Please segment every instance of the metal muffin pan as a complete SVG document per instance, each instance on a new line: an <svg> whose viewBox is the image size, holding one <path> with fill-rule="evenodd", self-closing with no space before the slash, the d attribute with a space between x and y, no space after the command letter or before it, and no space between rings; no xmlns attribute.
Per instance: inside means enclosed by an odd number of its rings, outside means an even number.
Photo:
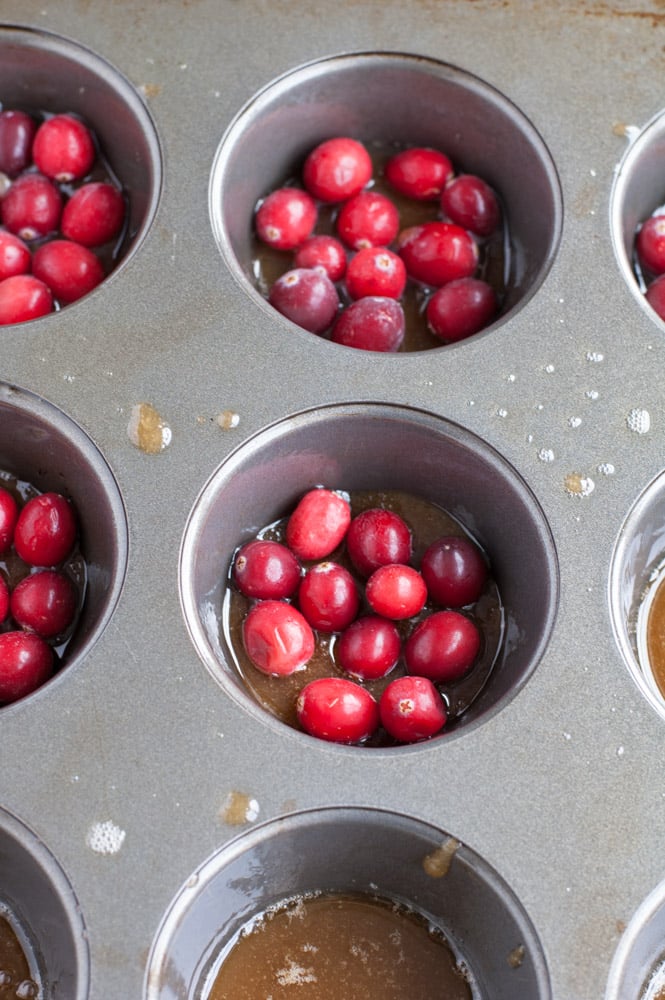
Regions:
<svg viewBox="0 0 665 1000"><path fill-rule="evenodd" d="M7 0L0 47L31 37L39 54L9 61L12 79L43 65L30 92L38 105L74 104L90 118L139 206L134 245L119 269L87 299L39 321L2 330L2 458L36 453L11 442L24 422L59 445L45 475L64 478L77 499L99 567L98 604L71 664L37 695L2 712L1 831L39 859L44 846L58 873L57 890L78 906L79 922L69 917L78 992L91 998L144 997L151 949L183 885L211 859L247 845L226 806L230 795L248 798L245 837L260 843L280 823L288 837L315 810L387 811L451 836L508 888L532 928L545 985L555 1000L638 999L642 972L665 934L662 906L645 904L663 880L662 718L632 679L617 630L614 574L633 510L661 471L663 327L639 301L628 262L634 215L665 200L652 162L664 104L656 83L662 52L660 5L588 2L535 8L525 1L401 5L388 2L343 6L212 4L45 4ZM238 701L207 670L187 629L180 575L186 525L199 515L204 490L276 427L307 436L328 412L354 414L364 407L414 414L478 443L478 455L492 454L532 499L559 563L559 598L529 681L454 738L400 753L354 751L296 738ZM214 203L214 171L231 169L221 140L241 136L234 152L255 151L243 129L267 97L279 108L293 81L321 77L320 101L326 107L325 73L357 54L380 72L382 52L411 66L438 65L437 87L454 82L486 111L481 130L509 156L514 123L547 179L545 204L530 209L542 226L537 277L499 325L465 344L390 358L335 348L290 326L261 303L234 258L243 252ZM150 402L172 430L169 446L154 456L134 447L127 432L133 409ZM554 559L529 560L513 524L496 529L519 574L553 573ZM502 177L520 176L526 152L517 146ZM245 171L253 186L268 177L266 162ZM41 935L25 901L16 901L33 936ZM75 64L75 86L62 69L62 53ZM534 579L534 592L556 584ZM520 187L530 196L531 169ZM279 157L289 155L284 131Z"/></svg>

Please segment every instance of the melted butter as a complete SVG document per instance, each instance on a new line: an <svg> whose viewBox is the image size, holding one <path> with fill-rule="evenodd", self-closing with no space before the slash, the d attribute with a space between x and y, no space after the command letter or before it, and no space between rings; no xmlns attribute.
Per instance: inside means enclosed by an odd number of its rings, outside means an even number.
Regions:
<svg viewBox="0 0 665 1000"><path fill-rule="evenodd" d="M147 454L157 454L164 450L171 442L171 429L158 412L150 403L143 402L133 405L127 431L130 440L134 446Z"/></svg>

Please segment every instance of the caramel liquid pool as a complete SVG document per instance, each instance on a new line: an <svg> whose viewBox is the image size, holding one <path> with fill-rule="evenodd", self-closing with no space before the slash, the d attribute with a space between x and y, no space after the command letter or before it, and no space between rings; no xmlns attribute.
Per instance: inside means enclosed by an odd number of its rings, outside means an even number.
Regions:
<svg viewBox="0 0 665 1000"><path fill-rule="evenodd" d="M30 966L23 947L8 916L0 915L0 1000L38 1000L42 995L39 985Z"/></svg>

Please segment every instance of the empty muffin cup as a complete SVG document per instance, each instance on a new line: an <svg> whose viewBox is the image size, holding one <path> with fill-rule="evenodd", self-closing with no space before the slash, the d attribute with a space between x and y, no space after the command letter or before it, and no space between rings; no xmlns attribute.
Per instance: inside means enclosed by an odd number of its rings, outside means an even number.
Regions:
<svg viewBox="0 0 665 1000"><path fill-rule="evenodd" d="M451 736L491 717L516 694L532 674L547 645L555 618L558 599L558 564L551 533L538 502L514 468L485 442L457 425L426 412L388 404L361 403L332 405L294 414L263 429L230 454L203 487L186 524L180 555L180 593L186 623L199 656L221 688L251 714L281 728L284 723L259 703L249 691L238 670L225 627L225 602L229 570L237 547L254 536L258 529L288 515L302 495L316 485L344 491L402 491L442 508L459 521L487 553L503 603L504 635L493 667L481 690L455 723L443 731Z"/></svg>
<svg viewBox="0 0 665 1000"><path fill-rule="evenodd" d="M298 67L266 86L240 111L222 138L213 163L209 188L209 204L214 236L225 261L246 292L275 317L258 280L253 221L257 203L275 189L300 177L306 155L322 141L343 135L362 141L369 150L392 151L418 146L432 147L447 154L458 172L478 174L499 194L506 224L505 246L497 248L493 267L501 301L498 323L503 323L535 293L549 271L558 246L562 223L562 198L556 169L540 134L513 103L487 83L457 67L419 56L392 52L367 52L334 56ZM408 328L405 350L420 350L442 344L432 335L408 343Z"/></svg>
<svg viewBox="0 0 665 1000"><path fill-rule="evenodd" d="M480 856L439 829L411 817L381 810L351 807L331 807L286 815L258 826L228 843L200 866L177 893L157 931L149 957L143 1000L207 999L221 957L248 922L285 901L322 893L354 894L391 900L423 916L443 934L469 976L472 998L492 996L493 1000L545 1000L551 996L548 970L538 935L515 893ZM432 996L441 984L432 983Z"/></svg>
<svg viewBox="0 0 665 1000"><path fill-rule="evenodd" d="M605 1000L658 1000L665 986L665 883L660 883L643 901L636 910L622 935L612 961L605 993Z"/></svg>

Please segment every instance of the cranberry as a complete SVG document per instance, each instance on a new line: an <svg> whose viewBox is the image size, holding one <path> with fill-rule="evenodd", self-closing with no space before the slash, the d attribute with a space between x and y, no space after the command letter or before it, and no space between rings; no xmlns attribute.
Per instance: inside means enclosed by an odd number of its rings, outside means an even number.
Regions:
<svg viewBox="0 0 665 1000"><path fill-rule="evenodd" d="M18 514L18 505L13 495L5 489L0 486L0 554L7 552L13 543L14 532Z"/></svg>
<svg viewBox="0 0 665 1000"><path fill-rule="evenodd" d="M384 677L395 667L401 653L401 640L399 631L393 622L379 616L367 615L352 622L342 633L335 646L336 657L340 667L349 674L363 680L372 680Z"/></svg>
<svg viewBox="0 0 665 1000"><path fill-rule="evenodd" d="M62 573L54 570L43 570L23 578L12 591L10 601L10 608L13 619L23 628L47 639L63 635L72 624L77 610L78 592L72 580Z"/></svg>
<svg viewBox="0 0 665 1000"><path fill-rule="evenodd" d="M255 667L263 673L276 676L286 676L304 668L314 652L315 641L312 629L300 612L291 605L283 601L265 600L253 605L243 623L242 634L245 651Z"/></svg>
<svg viewBox="0 0 665 1000"><path fill-rule="evenodd" d="M76 537L76 520L72 504L63 496L52 491L30 498L20 512L15 526L14 545L17 553L22 560L31 566L52 567L62 563L72 550Z"/></svg>
<svg viewBox="0 0 665 1000"><path fill-rule="evenodd" d="M342 743L361 743L368 739L377 729L379 722L379 711L377 702L369 692L351 680L335 677L327 677L312 681L301 690L296 703L298 720L303 729L311 735L324 740Z"/></svg>
<svg viewBox="0 0 665 1000"><path fill-rule="evenodd" d="M398 239L398 252L404 261L409 276L418 281L431 286L438 287L458 278L471 276L475 271L478 261L478 248L472 236L463 228L452 223L434 221L410 227L402 232Z"/></svg>
<svg viewBox="0 0 665 1000"><path fill-rule="evenodd" d="M32 164L32 146L37 127L35 120L26 112L8 109L0 112L0 171L13 179Z"/></svg>
<svg viewBox="0 0 665 1000"><path fill-rule="evenodd" d="M381 247L368 247L359 251L348 263L346 275L346 289L353 300L371 296L379 296L398 299L402 296L406 285L407 277L405 265L400 257L388 249Z"/></svg>
<svg viewBox="0 0 665 1000"><path fill-rule="evenodd" d="M398 514L379 507L366 510L356 516L350 524L346 539L347 553L357 571L364 576L369 576L380 566L395 563L407 564L410 560L412 553L412 538L410 528Z"/></svg>
<svg viewBox="0 0 665 1000"><path fill-rule="evenodd" d="M464 675L472 666L479 651L481 642L479 630L473 622L458 611L450 610L443 610L430 615L419 623L406 641L404 651L407 670L412 674L426 677L435 682L446 682L453 681Z"/></svg>
<svg viewBox="0 0 665 1000"><path fill-rule="evenodd" d="M403 743L415 742L430 738L438 733L447 722L447 714L444 702L438 690L428 678L417 676L405 676L394 679L385 689L379 703L381 723L390 736Z"/></svg>
<svg viewBox="0 0 665 1000"><path fill-rule="evenodd" d="M438 200L447 181L452 177L453 169L451 162L445 154L427 147L414 147L396 154L386 163L384 174L388 182L400 193L417 200Z"/></svg>
<svg viewBox="0 0 665 1000"><path fill-rule="evenodd" d="M415 616L421 611L427 601L427 589L423 578L420 573L411 566L396 563L378 567L368 579L366 587L366 597L369 604L377 614L393 620L401 620Z"/></svg>
<svg viewBox="0 0 665 1000"><path fill-rule="evenodd" d="M4 230L0 230L0 281L12 276L29 273L31 267L31 253L26 244L16 235Z"/></svg>
<svg viewBox="0 0 665 1000"><path fill-rule="evenodd" d="M462 174L449 181L441 194L441 208L450 220L479 236L486 237L495 231L500 221L500 210L498 200L494 191L482 178L469 174Z"/></svg>
<svg viewBox="0 0 665 1000"><path fill-rule="evenodd" d="M7 583L2 575L0 575L0 625L4 622L9 612L10 597L9 588Z"/></svg>
<svg viewBox="0 0 665 1000"><path fill-rule="evenodd" d="M275 281L270 290L268 300L272 306L288 319L312 333L323 333L332 323L338 310L339 300L335 286L327 276L319 270L296 268L286 272Z"/></svg>
<svg viewBox="0 0 665 1000"><path fill-rule="evenodd" d="M347 246L354 250L359 250L368 247L388 246L397 236L399 229L399 213L393 202L386 196L374 191L362 191L344 203L339 212L336 222L337 233Z"/></svg>
<svg viewBox="0 0 665 1000"><path fill-rule="evenodd" d="M360 142L351 138L343 137L336 137L321 143L310 152L305 161L303 169L303 182L306 189L313 197L325 202L343 201L360 192L372 177L372 163L368 152Z"/></svg>
<svg viewBox="0 0 665 1000"><path fill-rule="evenodd" d="M45 640L34 634L21 631L11 631L0 634L0 703L11 703L33 692L45 682L53 674L54 656L53 651Z"/></svg>
<svg viewBox="0 0 665 1000"><path fill-rule="evenodd" d="M436 603L444 607L459 608L474 603L480 595L485 585L488 574L487 564L478 546L465 536L446 536L437 540L430 545L424 554L421 565L421 572L426 583L430 598Z"/></svg>
<svg viewBox="0 0 665 1000"><path fill-rule="evenodd" d="M339 241L332 236L324 235L313 235L303 242L297 250L294 259L295 268L321 268L333 283L342 279L345 273L347 264L345 249Z"/></svg>
<svg viewBox="0 0 665 1000"><path fill-rule="evenodd" d="M293 552L281 543L266 539L255 539L242 546L236 556L233 569L235 582L238 588L245 596L256 599L286 599L294 594L300 582L301 567Z"/></svg>
<svg viewBox="0 0 665 1000"><path fill-rule="evenodd" d="M322 562L309 569L302 580L298 593L298 605L305 618L314 629L327 633L343 631L356 617L360 602L359 596L355 581L347 569L335 562Z"/></svg>
<svg viewBox="0 0 665 1000"><path fill-rule="evenodd" d="M647 289L646 296L647 301L661 319L665 320L665 275L661 275L652 282Z"/></svg>
<svg viewBox="0 0 665 1000"><path fill-rule="evenodd" d="M394 299L383 296L369 296L356 300L340 314L333 328L331 336L332 341L344 346L379 352L396 352L403 342L405 330L405 318L401 305Z"/></svg>
<svg viewBox="0 0 665 1000"><path fill-rule="evenodd" d="M638 231L636 239L636 250L640 264L655 275L659 275L665 272L665 215L660 214L646 219Z"/></svg>
<svg viewBox="0 0 665 1000"><path fill-rule="evenodd" d="M15 179L2 200L2 221L8 230L26 240L32 240L49 234L56 231L60 222L62 207L62 197L59 190L50 179L39 173L26 173Z"/></svg>
<svg viewBox="0 0 665 1000"><path fill-rule="evenodd" d="M43 245L36 250L33 257L33 273L48 286L59 301L64 304L69 304L85 296L101 283L105 276L103 266L92 250L77 243L67 240L54 240Z"/></svg>
<svg viewBox="0 0 665 1000"><path fill-rule="evenodd" d="M291 250L297 248L311 235L317 220L317 209L313 198L303 190L291 187L285 187L273 191L262 201L256 213L255 224L258 237L266 244L278 250Z"/></svg>
<svg viewBox="0 0 665 1000"><path fill-rule="evenodd" d="M58 114L43 122L38 128L34 139L32 153L34 163L43 174L61 183L83 178L90 170L96 157L96 153L92 135L83 122L69 114Z"/></svg>
<svg viewBox="0 0 665 1000"><path fill-rule="evenodd" d="M323 559L332 553L343 540L351 520L350 503L338 493L324 488L316 488L309 491L301 498L286 525L286 543L298 558L305 560Z"/></svg>
<svg viewBox="0 0 665 1000"><path fill-rule="evenodd" d="M30 274L21 274L9 277L0 282L0 325L4 325L23 322L40 317L52 311L53 305L53 300L51 292L45 283Z"/></svg>
<svg viewBox="0 0 665 1000"><path fill-rule="evenodd" d="M112 184L102 181L86 183L76 190L63 209L60 228L62 235L66 238L88 247L100 246L114 239L121 231L125 216L125 203L122 193Z"/></svg>
<svg viewBox="0 0 665 1000"><path fill-rule="evenodd" d="M477 333L488 325L496 314L498 306L496 295L492 287L482 279L467 277L453 280L437 290L429 299L426 309L426 317L429 329L445 342L456 342Z"/></svg>

